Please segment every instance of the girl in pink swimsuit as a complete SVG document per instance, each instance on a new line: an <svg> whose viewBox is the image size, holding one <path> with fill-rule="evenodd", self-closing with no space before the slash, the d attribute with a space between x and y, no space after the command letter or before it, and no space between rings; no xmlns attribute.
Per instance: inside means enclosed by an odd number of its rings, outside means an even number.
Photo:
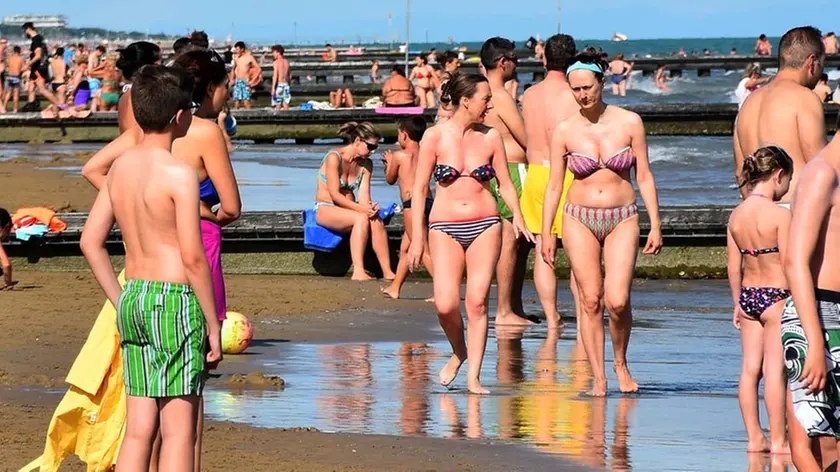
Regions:
<svg viewBox="0 0 840 472"><path fill-rule="evenodd" d="M604 343L603 312L605 307L608 313L614 353L614 369L621 392L636 392L638 387L627 366L626 355L631 329L630 291L638 249L640 229L636 196L631 180L634 169L639 190L649 215L650 229L643 253L653 255L659 253L662 243L657 196L653 174L650 168L644 127L638 115L618 107L606 105L602 100L605 72L609 66L600 57L583 54L573 59L567 71L567 78L581 111L558 125L551 141L550 176L544 199L542 236L542 258L552 267L555 261L556 240L551 231L562 193L565 172L568 167L575 178L568 191L563 220L563 245L581 296L580 334L594 377L591 395L602 396L608 391L604 363ZM603 256L605 272L600 271Z"/></svg>

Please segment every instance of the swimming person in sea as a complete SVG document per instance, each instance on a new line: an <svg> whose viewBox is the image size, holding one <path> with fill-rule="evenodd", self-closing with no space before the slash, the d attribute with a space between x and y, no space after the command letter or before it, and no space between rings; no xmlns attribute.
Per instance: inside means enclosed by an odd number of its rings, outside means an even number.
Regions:
<svg viewBox="0 0 840 472"><path fill-rule="evenodd" d="M345 145L329 152L324 156L317 174L315 202L316 221L319 225L340 233L350 233L350 249L353 268L352 280L360 281L373 280L364 269L364 253L370 238L385 280L393 280L395 275L391 268L388 239L384 223L379 217L379 207L371 198L371 180L373 165L370 157L378 147L381 134L377 128L369 122L348 122L341 126L337 134L345 140ZM423 208L422 202L417 208Z"/></svg>
<svg viewBox="0 0 840 472"><path fill-rule="evenodd" d="M748 438L747 452L790 453L785 438L785 382L780 327L782 309L790 294L783 267L791 215L789 210L777 204L788 191L793 172L793 161L786 151L776 146L761 147L745 159L739 185L747 188L748 197L732 211L729 222L727 242L729 279L734 304L733 325L741 331L742 351L742 367L739 385L739 402ZM770 443L765 437L759 421L758 394L759 380L764 377L764 400L770 424Z"/></svg>
<svg viewBox="0 0 840 472"><path fill-rule="evenodd" d="M509 174L503 140L498 131L483 124L488 111L492 107L490 85L481 75L456 72L444 86L442 98L453 104L454 115L449 120L428 130L422 139L412 195L412 208L423 209L429 191L428 182L433 177L437 184L435 198L429 219L428 241L435 271L434 296L440 322L454 353L438 375L440 384L447 387L454 381L462 364L469 359L467 389L473 394L488 394L488 390L481 386L479 377L487 340L488 326L488 295L501 249L501 220L490 185L490 180L497 179L500 193L513 214L512 222L516 238L523 234L529 242L534 238L525 228L515 188ZM421 265L426 243L423 212L418 211L413 214L413 234L408 254L409 266L414 271ZM464 336L464 326L460 310L460 290L465 268L467 273L465 304L468 322L468 341Z"/></svg>
<svg viewBox="0 0 840 472"><path fill-rule="evenodd" d="M650 218L650 229L643 252L646 256L658 254L663 246L657 192L649 161L644 125L637 113L603 103L603 87L607 64L600 57L583 53L573 58L565 74L581 110L556 126L550 146L550 176L544 199L541 240L543 260L554 268L557 241L552 232L552 226L564 186L564 177L567 167L574 175L564 208L562 242L578 287L582 312L578 328L595 378L591 395L604 396L607 391L604 356L605 339L603 321L604 308L609 314L609 324L614 354L613 367L622 393L637 392L638 386L628 369L626 356L632 327L631 288L638 251L640 230L636 195L631 179L634 167L638 188ZM605 272L601 272L602 255Z"/></svg>

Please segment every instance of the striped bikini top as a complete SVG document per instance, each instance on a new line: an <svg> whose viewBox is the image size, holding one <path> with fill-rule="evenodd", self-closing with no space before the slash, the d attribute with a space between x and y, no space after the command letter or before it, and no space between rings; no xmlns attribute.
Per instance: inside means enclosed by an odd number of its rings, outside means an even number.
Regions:
<svg viewBox="0 0 840 472"><path fill-rule="evenodd" d="M615 153L615 154L605 161L583 154L569 151L566 155L568 164L568 169L578 178L585 178L602 169L608 169L618 173L631 169L636 164L636 158L635 154L630 146L626 146Z"/></svg>

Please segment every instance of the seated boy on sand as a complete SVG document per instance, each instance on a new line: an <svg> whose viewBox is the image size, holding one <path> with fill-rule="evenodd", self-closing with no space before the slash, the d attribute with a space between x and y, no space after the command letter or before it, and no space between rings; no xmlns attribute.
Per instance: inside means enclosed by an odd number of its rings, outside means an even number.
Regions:
<svg viewBox="0 0 840 472"><path fill-rule="evenodd" d="M132 98L134 115L145 136L138 145L128 150L114 162L92 208L82 234L81 248L99 284L118 311L117 320L122 349L127 406L126 430L117 463L117 470L147 470L159 423L163 433L158 470L193 470L196 422L207 369L215 367L221 359L220 334L209 267L203 250L199 214L199 186L197 172L171 155L172 141L187 133L195 106L191 99L194 82L184 69L146 65L134 76ZM115 220L119 226L125 246L125 287L122 291L104 245Z"/></svg>

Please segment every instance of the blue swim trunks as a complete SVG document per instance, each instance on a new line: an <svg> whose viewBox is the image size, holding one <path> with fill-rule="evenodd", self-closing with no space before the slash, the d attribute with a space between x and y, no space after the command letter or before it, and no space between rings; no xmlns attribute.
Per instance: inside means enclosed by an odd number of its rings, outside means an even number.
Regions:
<svg viewBox="0 0 840 472"><path fill-rule="evenodd" d="M19 76L8 75L6 78L6 88L9 89L20 89L21 87L21 77Z"/></svg>
<svg viewBox="0 0 840 472"><path fill-rule="evenodd" d="M247 81L243 79L237 79L234 84L233 95L233 99L236 101L247 101L251 99L251 89L248 85Z"/></svg>
<svg viewBox="0 0 840 472"><path fill-rule="evenodd" d="M272 106L289 105L291 101L291 95L290 86L285 83L278 83L275 89L274 94L272 98Z"/></svg>

